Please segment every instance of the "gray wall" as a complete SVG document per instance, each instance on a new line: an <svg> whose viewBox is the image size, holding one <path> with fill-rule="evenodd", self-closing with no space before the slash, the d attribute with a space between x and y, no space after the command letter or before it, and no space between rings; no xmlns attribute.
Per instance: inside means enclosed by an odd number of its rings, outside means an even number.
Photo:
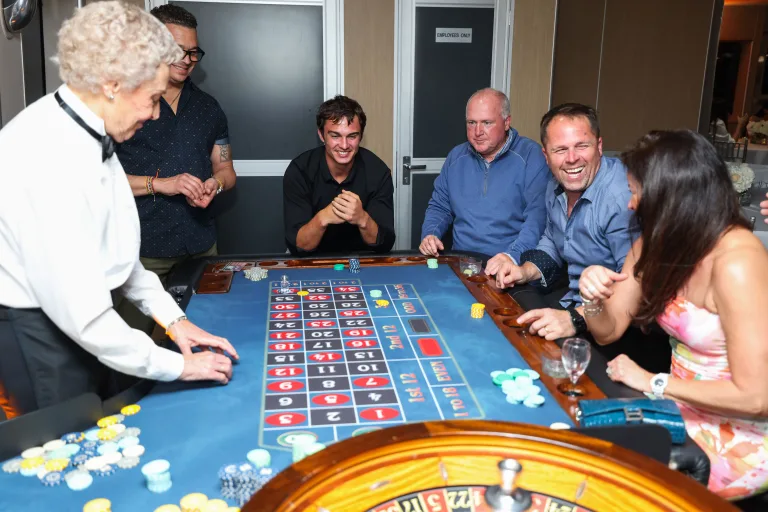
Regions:
<svg viewBox="0 0 768 512"><path fill-rule="evenodd" d="M57 53L58 32L63 22L73 14L77 6L77 0L43 0L42 7L43 36L44 62L46 93L54 92L62 83L58 71L58 66L50 60Z"/></svg>

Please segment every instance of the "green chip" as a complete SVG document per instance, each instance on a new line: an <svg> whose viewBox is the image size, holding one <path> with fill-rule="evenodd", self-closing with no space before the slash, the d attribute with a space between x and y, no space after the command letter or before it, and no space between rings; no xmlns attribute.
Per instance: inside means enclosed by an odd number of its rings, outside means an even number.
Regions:
<svg viewBox="0 0 768 512"><path fill-rule="evenodd" d="M531 378L529 374L526 371L520 370L517 371L510 374L513 378L518 379L516 378L522 377ZM507 372L509 375L509 370Z"/></svg>
<svg viewBox="0 0 768 512"><path fill-rule="evenodd" d="M335 264L333 269L338 271L340 270L344 270L344 264Z"/></svg>
<svg viewBox="0 0 768 512"><path fill-rule="evenodd" d="M501 373L503 374L498 375L493 378L494 385L501 386L504 381L512 380L512 377L505 373Z"/></svg>
<svg viewBox="0 0 768 512"><path fill-rule="evenodd" d="M371 290L370 292L370 296L373 298L378 298L382 297L382 291L380 290Z"/></svg>
<svg viewBox="0 0 768 512"><path fill-rule="evenodd" d="M496 376L506 373L502 371L492 371L490 374L491 378L493 378L498 377Z"/></svg>

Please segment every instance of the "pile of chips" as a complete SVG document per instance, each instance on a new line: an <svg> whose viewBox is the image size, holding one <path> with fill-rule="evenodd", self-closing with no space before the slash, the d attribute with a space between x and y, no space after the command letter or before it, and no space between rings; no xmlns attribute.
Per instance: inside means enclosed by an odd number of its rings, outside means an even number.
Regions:
<svg viewBox="0 0 768 512"><path fill-rule="evenodd" d="M505 371L497 371L491 372L491 376L495 385L499 386L506 395L506 401L511 404L519 404L521 403L527 407L534 408L543 405L545 401L544 397L540 395L540 387L532 383L541 377L536 371L531 369L523 370L516 368L511 368Z"/></svg>
<svg viewBox="0 0 768 512"><path fill-rule="evenodd" d="M352 273L359 273L361 268L360 265L359 259L353 258L349 260L349 271Z"/></svg>
<svg viewBox="0 0 768 512"><path fill-rule="evenodd" d="M438 260L435 258L430 258L426 260L428 268L431 269L437 269L438 267Z"/></svg>
<svg viewBox="0 0 768 512"><path fill-rule="evenodd" d="M252 267L246 269L243 271L245 278L254 281L259 281L266 278L268 273L266 269L259 267Z"/></svg>
<svg viewBox="0 0 768 512"><path fill-rule="evenodd" d="M231 507L224 501L220 499L209 499L204 493L192 493L183 497L180 501L178 506L174 504L167 504L156 508L154 512L240 512L239 507Z"/></svg>
<svg viewBox="0 0 768 512"><path fill-rule="evenodd" d="M298 434L293 437L292 446L293 463L298 462L304 458L320 451L325 448L324 444L317 442L315 436L308 434Z"/></svg>
<svg viewBox="0 0 768 512"><path fill-rule="evenodd" d="M481 303L473 303L471 307L471 317L475 319L479 319L483 318L485 310L485 305Z"/></svg>
<svg viewBox="0 0 768 512"><path fill-rule="evenodd" d="M5 462L1 467L5 473L19 473L23 476L30 477L37 476L42 484L49 487L58 486L64 481L70 489L76 491L84 490L92 484L94 476L108 476L116 472L115 468L126 469L136 467L140 462L139 458L145 451L139 440L140 429L123 425L124 417L133 415L140 411L140 405L131 405L123 408L120 414L105 417L99 420L96 427L84 432L74 432L66 434L59 439L49 441L42 446L27 449L18 457Z"/></svg>
<svg viewBox="0 0 768 512"><path fill-rule="evenodd" d="M164 459L156 459L144 465L141 470L145 477L148 490L155 493L162 493L167 491L172 487L172 483L170 471L170 462Z"/></svg>
<svg viewBox="0 0 768 512"><path fill-rule="evenodd" d="M219 471L218 475L221 487L221 494L223 498L233 500L241 507L260 489L273 477L273 470L269 467L257 467L249 462L243 462L238 464L229 464L222 467Z"/></svg>

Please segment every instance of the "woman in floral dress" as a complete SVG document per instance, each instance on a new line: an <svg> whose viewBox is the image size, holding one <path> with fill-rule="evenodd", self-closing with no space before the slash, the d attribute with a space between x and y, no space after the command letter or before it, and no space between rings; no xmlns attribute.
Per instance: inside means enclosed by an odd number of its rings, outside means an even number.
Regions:
<svg viewBox="0 0 768 512"><path fill-rule="evenodd" d="M628 254L621 274L599 266L588 267L580 278L580 291L586 299L603 301L602 311L585 319L597 343L608 344L620 338L632 321L644 327L655 321L671 335L672 357L670 374L651 375L623 354L608 364L609 377L639 391L657 393L678 402L689 436L705 451L712 462L708 489L727 499L741 499L768 491L768 253L749 228L749 224L742 214L726 166L705 138L691 131L674 131L649 133L621 157L628 169L632 197L628 206L635 211L642 234Z"/></svg>

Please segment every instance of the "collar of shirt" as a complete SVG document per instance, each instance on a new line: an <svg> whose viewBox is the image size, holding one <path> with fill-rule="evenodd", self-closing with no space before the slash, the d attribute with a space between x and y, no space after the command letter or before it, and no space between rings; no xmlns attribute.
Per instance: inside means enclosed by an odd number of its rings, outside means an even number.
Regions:
<svg viewBox="0 0 768 512"><path fill-rule="evenodd" d="M58 91L61 97L73 111L79 115L86 123L100 135L102 136L106 135L105 124L103 120L96 114L65 84L58 89Z"/></svg>
<svg viewBox="0 0 768 512"><path fill-rule="evenodd" d="M352 166L349 173L342 182L338 182L332 175L329 168L327 160L327 154L324 149L320 164L320 174L322 178L326 183L344 185L353 182L358 171L358 167L363 166L361 154L360 156L359 150L355 155Z"/></svg>
<svg viewBox="0 0 768 512"><path fill-rule="evenodd" d="M586 200L592 202L600 187L599 186L605 178L604 177L609 173L605 172L600 172L601 170L606 168L608 164L604 156L602 156L594 180L582 194L577 201L577 203L582 200ZM562 203L567 202L564 194L565 190L559 182L554 189L554 193Z"/></svg>
<svg viewBox="0 0 768 512"><path fill-rule="evenodd" d="M510 128L507 133L507 137L504 144L494 157L490 162L486 160L483 156L479 154L475 148L470 143L469 146L471 152L485 165L487 170L492 164L498 160L509 150L517 135L516 130Z"/></svg>

